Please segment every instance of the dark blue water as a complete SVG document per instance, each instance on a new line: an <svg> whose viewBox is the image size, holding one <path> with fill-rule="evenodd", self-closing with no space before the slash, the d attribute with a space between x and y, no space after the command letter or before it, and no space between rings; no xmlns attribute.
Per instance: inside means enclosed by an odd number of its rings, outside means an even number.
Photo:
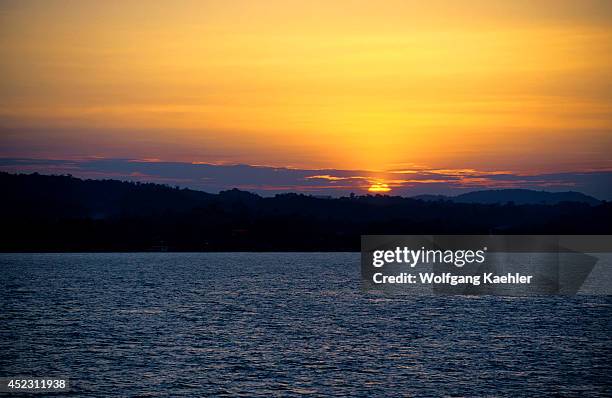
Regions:
<svg viewBox="0 0 612 398"><path fill-rule="evenodd" d="M0 376L57 376L70 378L74 396L299 396L305 394L343 396L611 396L612 298L604 296L547 297L533 298L404 296L390 297L363 294L360 290L359 254L260 254L238 253L214 254L12 254L0 255Z"/></svg>

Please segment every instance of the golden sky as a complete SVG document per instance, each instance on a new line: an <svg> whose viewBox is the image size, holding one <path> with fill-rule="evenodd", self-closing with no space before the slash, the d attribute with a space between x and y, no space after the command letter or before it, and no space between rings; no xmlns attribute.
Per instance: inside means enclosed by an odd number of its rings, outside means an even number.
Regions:
<svg viewBox="0 0 612 398"><path fill-rule="evenodd" d="M167 161L264 164L278 166L383 170L423 167L526 171L568 171L612 168L612 1L528 1L524 0L418 1L221 0L217 1L40 1L2 1L0 10L0 155L66 158L90 156L161 159Z"/></svg>

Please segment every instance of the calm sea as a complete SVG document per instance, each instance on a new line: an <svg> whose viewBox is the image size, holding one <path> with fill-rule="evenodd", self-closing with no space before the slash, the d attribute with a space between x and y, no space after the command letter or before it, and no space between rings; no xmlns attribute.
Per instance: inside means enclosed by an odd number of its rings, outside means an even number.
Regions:
<svg viewBox="0 0 612 398"><path fill-rule="evenodd" d="M504 297L428 296L388 297L361 293L358 253L220 253L210 254L134 254L0 254L0 376L53 376L70 378L73 396L300 396L305 394L336 396L358 395L393 396L610 396L612 392L612 298L608 296L544 297L508 298Z"/></svg>

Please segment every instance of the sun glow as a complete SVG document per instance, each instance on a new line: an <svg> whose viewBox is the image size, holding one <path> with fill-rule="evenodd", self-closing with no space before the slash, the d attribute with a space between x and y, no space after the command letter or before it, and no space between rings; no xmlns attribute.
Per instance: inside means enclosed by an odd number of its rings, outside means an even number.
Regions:
<svg viewBox="0 0 612 398"><path fill-rule="evenodd" d="M376 193L386 193L391 191L391 189L388 184L380 182L376 182L371 185L368 189L369 192Z"/></svg>
<svg viewBox="0 0 612 398"><path fill-rule="evenodd" d="M185 0L176 3L165 0L106 2L87 0L65 4L65 0L0 2L0 73L2 77L0 104L0 155L11 157L81 157L132 158L222 164L243 164L314 169L390 170L403 167L406 161L438 169L512 170L595 168L609 167L612 124L612 3L599 0L552 0L530 1L478 0L425 2L397 0L378 2L360 0L312 1Z"/></svg>

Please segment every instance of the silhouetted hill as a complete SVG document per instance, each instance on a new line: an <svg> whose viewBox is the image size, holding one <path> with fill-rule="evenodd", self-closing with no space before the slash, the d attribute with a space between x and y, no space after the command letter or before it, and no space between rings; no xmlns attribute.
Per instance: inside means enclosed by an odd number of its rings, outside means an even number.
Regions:
<svg viewBox="0 0 612 398"><path fill-rule="evenodd" d="M429 201L451 201L457 203L504 204L510 202L517 204L558 204L564 202L569 202L586 203L590 205L597 205L602 202L595 198L581 193L572 191L562 192L553 192L539 191L524 189L504 189L500 190L487 190L471 192L451 197L440 195L419 195L412 198Z"/></svg>
<svg viewBox="0 0 612 398"><path fill-rule="evenodd" d="M234 189L214 194L156 184L125 182L113 180L83 180L68 176L20 175L0 173L2 193L0 204L4 235L0 243L0 251L132 251L162 249L182 251L223 250L281 251L286 250L359 250L361 234L478 234L501 233L564 234L612 234L612 204L604 202L592 206L586 203L564 202L552 205L536 204L494 204L456 203L448 201L427 201L391 196L359 196L334 199L313 197L294 193L265 197Z"/></svg>
<svg viewBox="0 0 612 398"><path fill-rule="evenodd" d="M426 201L452 201L454 197L443 195L427 194L423 194L421 195L411 196L412 199L414 199Z"/></svg>

